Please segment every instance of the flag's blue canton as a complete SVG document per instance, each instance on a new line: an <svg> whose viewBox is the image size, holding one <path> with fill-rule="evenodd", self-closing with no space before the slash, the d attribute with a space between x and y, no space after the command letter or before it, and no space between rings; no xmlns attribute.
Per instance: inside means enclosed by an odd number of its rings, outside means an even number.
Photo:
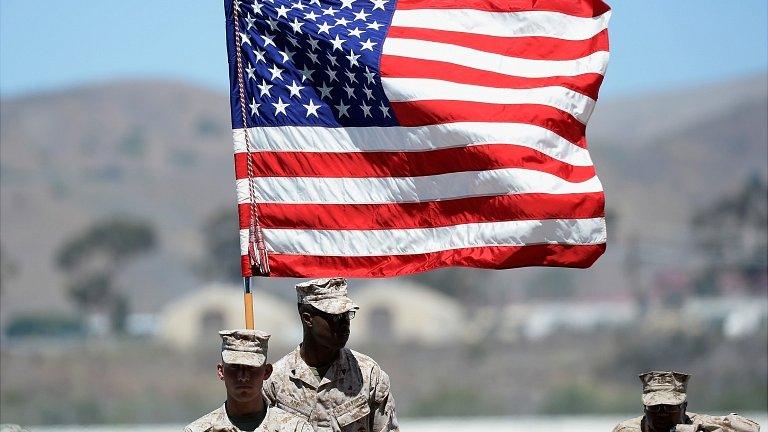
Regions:
<svg viewBox="0 0 768 432"><path fill-rule="evenodd" d="M243 127L237 83L234 45L233 6L238 8L246 97L247 126L311 125L332 127L347 126L387 126L396 125L393 112L382 89L379 73L379 64L384 39L393 14L395 0L278 0L250 1L226 0L228 50L229 54L233 129Z"/></svg>

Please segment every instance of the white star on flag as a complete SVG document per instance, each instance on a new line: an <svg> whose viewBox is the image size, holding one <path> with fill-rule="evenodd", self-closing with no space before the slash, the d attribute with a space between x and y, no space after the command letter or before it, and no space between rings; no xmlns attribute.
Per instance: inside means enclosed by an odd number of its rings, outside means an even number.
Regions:
<svg viewBox="0 0 768 432"><path fill-rule="evenodd" d="M346 85L342 88L347 92L347 96L351 98L352 99L356 98L354 95L354 89L347 84L344 84Z"/></svg>
<svg viewBox="0 0 768 432"><path fill-rule="evenodd" d="M326 98L326 97L331 98L330 91L331 93L332 88L330 87L325 83L323 83L321 87L317 89L320 90L321 94L321 99Z"/></svg>
<svg viewBox="0 0 768 432"><path fill-rule="evenodd" d="M387 1L388 0L371 0L374 5L372 10L375 10L379 8L382 10L385 10L384 6L386 5Z"/></svg>
<svg viewBox="0 0 768 432"><path fill-rule="evenodd" d="M318 34L323 33L330 34L330 29L334 26L330 26L327 22L323 22L319 27L318 25Z"/></svg>
<svg viewBox="0 0 768 432"><path fill-rule="evenodd" d="M361 44L362 46L361 50L363 50L367 49L371 51L373 51L373 48L376 43L371 41L371 40L369 37L368 40L366 42L362 42Z"/></svg>
<svg viewBox="0 0 768 432"><path fill-rule="evenodd" d="M292 28L294 33L300 33L301 31L301 27L304 23L298 21L298 18L294 17L294 19L292 23L289 23L289 24Z"/></svg>
<svg viewBox="0 0 768 432"><path fill-rule="evenodd" d="M335 81L334 80L338 81L338 79L336 76L337 72L334 70L330 68L330 65L326 71L325 71L329 76L330 83L331 82Z"/></svg>
<svg viewBox="0 0 768 432"><path fill-rule="evenodd" d="M379 108L382 112L385 118L386 117L390 117L389 111L389 107L384 106L383 101L379 107Z"/></svg>
<svg viewBox="0 0 768 432"><path fill-rule="evenodd" d="M341 39L338 34L337 34L334 40L330 40L333 46L334 51L335 50L337 49L342 50L342 44L347 41L342 39Z"/></svg>
<svg viewBox="0 0 768 432"><path fill-rule="evenodd" d="M285 111L289 104L283 103L282 99L278 97L278 102L276 103L272 103L272 104L275 108L275 115L282 113L283 115L287 115L286 111Z"/></svg>
<svg viewBox="0 0 768 432"><path fill-rule="evenodd" d="M278 78L282 79L282 74L284 70L277 67L277 65L273 65L273 68L269 69L268 69L271 74L271 80L275 80Z"/></svg>
<svg viewBox="0 0 768 432"><path fill-rule="evenodd" d="M355 29L349 31L348 34L350 36L354 36L358 38L360 38L360 37L363 32L362 30L361 30L357 27L353 28Z"/></svg>
<svg viewBox="0 0 768 432"><path fill-rule="evenodd" d="M357 59L362 55L355 55L353 51L351 49L350 51L350 55L349 56L345 56L349 61L351 66L352 65L357 66L359 65Z"/></svg>
<svg viewBox="0 0 768 432"><path fill-rule="evenodd" d="M257 85L257 86L260 90L260 96L271 96L269 90L273 87L271 84L267 84L265 80L263 79L261 85Z"/></svg>
<svg viewBox="0 0 768 432"><path fill-rule="evenodd" d="M364 74L366 77L368 81L368 83L374 83L374 81L375 73L370 71L367 66L366 66Z"/></svg>
<svg viewBox="0 0 768 432"><path fill-rule="evenodd" d="M371 107L364 103L363 102L360 108L361 108L365 117L372 117L372 115L370 111L371 109Z"/></svg>
<svg viewBox="0 0 768 432"><path fill-rule="evenodd" d="M345 116L349 117L349 115L347 111L349 107L350 106L345 105L343 101L340 101L340 105L335 105L339 113L339 117Z"/></svg>
<svg viewBox="0 0 768 432"><path fill-rule="evenodd" d="M256 69L253 66L249 65L248 66L245 70L247 74L247 79L253 79L255 82L256 78L254 73Z"/></svg>
<svg viewBox="0 0 768 432"><path fill-rule="evenodd" d="M366 14L364 10L361 9L358 13L352 14L355 16L354 20L361 20L365 22L370 14Z"/></svg>
<svg viewBox="0 0 768 432"><path fill-rule="evenodd" d="M312 80L311 75L314 71L304 66L300 71L300 72L302 76L301 81L302 79L302 83L306 82L307 80L311 81Z"/></svg>
<svg viewBox="0 0 768 432"><path fill-rule="evenodd" d="M264 33L265 34L261 36L264 42L264 46L266 49L266 46L271 45L277 48L273 40L274 38L274 36Z"/></svg>
<svg viewBox="0 0 768 432"><path fill-rule="evenodd" d="M335 26L339 26L340 25L346 27L346 25L350 22L344 17L337 19L336 20Z"/></svg>
<svg viewBox="0 0 768 432"><path fill-rule="evenodd" d="M277 31L278 29L278 21L273 19L270 16L266 21L272 30L273 31Z"/></svg>
<svg viewBox="0 0 768 432"><path fill-rule="evenodd" d="M318 118L317 110L323 105L314 105L313 101L311 98L308 105L302 105L307 109L307 113L306 115L307 119L310 115L313 115Z"/></svg>
<svg viewBox="0 0 768 432"><path fill-rule="evenodd" d="M256 103L254 98L253 100L252 98L251 102L250 106L249 104L251 115L255 115L258 116L258 109L260 106L260 104Z"/></svg>
<svg viewBox="0 0 768 432"><path fill-rule="evenodd" d="M292 62L292 58L295 53L295 52L286 49L286 50L277 52L283 57L281 63L285 63L290 60Z"/></svg>
<svg viewBox="0 0 768 432"><path fill-rule="evenodd" d="M277 16L278 19L282 17L287 18L287 14L290 10L291 9L284 6L286 5L280 5L280 7L276 8Z"/></svg>
<svg viewBox="0 0 768 432"><path fill-rule="evenodd" d="M264 51L262 51L257 48L255 48L253 52L256 57L256 63L262 62L266 63L266 61L264 55Z"/></svg>
<svg viewBox="0 0 768 432"><path fill-rule="evenodd" d="M249 38L247 34L242 32L240 33L239 33L241 40L241 44L246 44L251 45L251 43Z"/></svg>
<svg viewBox="0 0 768 432"><path fill-rule="evenodd" d="M307 40L311 47L311 50L314 51L318 49L319 47L319 41L316 39L310 36Z"/></svg>
<svg viewBox="0 0 768 432"><path fill-rule="evenodd" d="M249 30L254 27L255 17L251 17L250 14L246 17L247 26L246 30ZM259 4L259 11L258 9L257 13L260 13L260 8L261 6Z"/></svg>
<svg viewBox="0 0 768 432"><path fill-rule="evenodd" d="M294 80L290 86L286 86L290 93L290 96L295 96L300 99L300 91L305 88L303 86L299 86Z"/></svg>

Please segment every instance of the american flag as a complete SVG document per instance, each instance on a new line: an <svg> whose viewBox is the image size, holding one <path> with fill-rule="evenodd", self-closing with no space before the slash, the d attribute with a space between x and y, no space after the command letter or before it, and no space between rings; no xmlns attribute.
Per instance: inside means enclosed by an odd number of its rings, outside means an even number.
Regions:
<svg viewBox="0 0 768 432"><path fill-rule="evenodd" d="M225 0L231 93L231 103L243 275L253 275L254 230L262 233L271 276L318 277L322 276L383 277L414 273L450 266L500 269L534 265L588 267L605 251L604 193L587 149L585 131L609 58L607 26L611 9L600 0ZM255 230L252 211L258 213Z"/></svg>

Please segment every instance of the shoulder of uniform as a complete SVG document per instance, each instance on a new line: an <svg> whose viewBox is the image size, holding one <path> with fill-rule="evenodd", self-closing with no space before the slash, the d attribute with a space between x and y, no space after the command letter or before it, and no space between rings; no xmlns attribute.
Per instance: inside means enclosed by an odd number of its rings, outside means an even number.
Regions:
<svg viewBox="0 0 768 432"><path fill-rule="evenodd" d="M287 369L291 368L294 362L296 355L296 351L298 348L295 350L290 352L278 360L272 365L275 370L280 370Z"/></svg>
<svg viewBox="0 0 768 432"><path fill-rule="evenodd" d="M361 370L381 370L381 369L377 362L369 356L359 352L353 350L348 348L344 348L348 356L353 356L359 365Z"/></svg>
<svg viewBox="0 0 768 432"><path fill-rule="evenodd" d="M736 413L732 413L724 416L719 416L704 414L688 413L688 415L692 420L701 422L705 424L711 424L730 427L737 431L759 431L759 424L752 420L742 416Z"/></svg>
<svg viewBox="0 0 768 432"><path fill-rule="evenodd" d="M313 431L310 425L304 419L299 417L280 408L274 406L268 408L267 418L264 421L264 429L267 431L272 431L311 432Z"/></svg>
<svg viewBox="0 0 768 432"><path fill-rule="evenodd" d="M210 430L216 423L221 414L224 407L223 405L196 420L189 424L184 428L184 432L206 432Z"/></svg>
<svg viewBox="0 0 768 432"><path fill-rule="evenodd" d="M184 428L184 432L206 432L210 430L213 425L213 418L216 410L201 417L189 424Z"/></svg>
<svg viewBox="0 0 768 432"><path fill-rule="evenodd" d="M624 420L614 427L613 432L640 432L641 428L642 416L640 416L635 418Z"/></svg>

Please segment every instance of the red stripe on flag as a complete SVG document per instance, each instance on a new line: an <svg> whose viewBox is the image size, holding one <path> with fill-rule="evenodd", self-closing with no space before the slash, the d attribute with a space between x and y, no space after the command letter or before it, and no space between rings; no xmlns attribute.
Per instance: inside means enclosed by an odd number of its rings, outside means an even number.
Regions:
<svg viewBox="0 0 768 432"><path fill-rule="evenodd" d="M561 86L581 93L593 99L597 99L599 88L603 80L603 76L596 73L590 73L570 77L560 76L537 78L516 77L498 73L475 69L446 62L418 59L389 55L382 55L380 69L382 77L411 78L426 78L450 81L459 83L501 88L513 88L524 89L551 86Z"/></svg>
<svg viewBox="0 0 768 432"><path fill-rule="evenodd" d="M420 40L450 44L511 57L541 60L575 60L600 51L608 51L609 45L607 29L602 31L590 39L582 40L566 40L548 37L500 37L461 32L403 27L391 27L388 33L387 38L399 38Z"/></svg>
<svg viewBox="0 0 768 432"><path fill-rule="evenodd" d="M418 273L449 266L457 266L494 269L505 269L540 265L560 267L589 268L605 250L606 244L590 245L548 245L509 246L469 248L414 255L404 255L357 257L286 255L273 253L268 255L272 277L328 277L337 276L366 278L375 277L386 277ZM242 259L244 272L251 274L246 255Z"/></svg>
<svg viewBox="0 0 768 432"><path fill-rule="evenodd" d="M423 228L473 223L527 220L590 218L604 217L604 193L598 192L578 194L524 194L476 197L448 200L412 203L351 205L347 204L258 204L261 225L267 228L323 229L394 229ZM247 229L250 221L250 204L239 204L238 209L241 229Z"/></svg>
<svg viewBox="0 0 768 432"><path fill-rule="evenodd" d="M524 104L497 104L478 102L447 100L433 100L429 101L399 102L389 102L394 110L399 123L403 126L419 126L458 122L496 122L529 124L545 128L559 135L579 147L586 148L586 141L585 137L586 125L571 115L554 107L544 105Z"/></svg>
<svg viewBox="0 0 768 432"><path fill-rule="evenodd" d="M359 178L408 177L434 175L456 172L479 171L508 168L521 168L545 172L559 177L570 182L581 182L591 179L595 174L594 166L574 166L560 161L533 149L521 146L502 144L489 144L418 152L361 152L347 153L283 152L259 152L251 153L254 164L254 175L258 177L308 177ZM235 167L237 180L248 178L247 163L247 153L235 153Z"/></svg>
<svg viewBox="0 0 768 432"><path fill-rule="evenodd" d="M399 0L396 7L398 10L421 9L473 9L494 12L510 12L543 11L559 12L574 16L591 18L599 16L611 9L607 4L599 0Z"/></svg>

